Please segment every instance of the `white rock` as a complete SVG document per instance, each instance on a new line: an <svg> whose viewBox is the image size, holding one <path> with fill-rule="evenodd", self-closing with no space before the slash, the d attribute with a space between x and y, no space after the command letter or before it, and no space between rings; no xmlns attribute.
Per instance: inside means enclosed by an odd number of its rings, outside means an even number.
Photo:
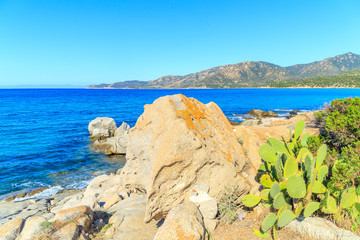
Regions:
<svg viewBox="0 0 360 240"><path fill-rule="evenodd" d="M290 229L295 232L299 233L306 236L309 236L316 239L331 240L360 240L360 237L347 230L341 229L331 222L325 219L316 217L310 217L304 218L298 220L294 220L287 225L286 228Z"/></svg>
<svg viewBox="0 0 360 240"><path fill-rule="evenodd" d="M91 138L95 139L102 138L106 138L114 136L114 132L115 132L117 128L114 119L106 117L97 117L96 119L92 120L89 124L88 128Z"/></svg>

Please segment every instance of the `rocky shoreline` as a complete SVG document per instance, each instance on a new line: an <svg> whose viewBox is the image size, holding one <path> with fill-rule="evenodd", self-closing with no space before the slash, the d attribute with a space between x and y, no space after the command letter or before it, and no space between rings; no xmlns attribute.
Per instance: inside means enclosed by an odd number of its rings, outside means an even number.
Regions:
<svg viewBox="0 0 360 240"><path fill-rule="evenodd" d="M124 123L118 129L112 119L104 118L97 118L89 124L89 131L95 147L106 154L126 154L126 165L114 174L96 176L84 190L67 190L50 197L39 199L32 199L16 202L0 202L0 239L135 239L139 240L182 239L207 239L211 236L217 236L224 228L219 219L219 203L225 190L236 183L239 189L239 199L247 193L259 194L259 185L255 180L256 171L261 162L258 152L259 147L270 137L279 138L288 135L289 129L293 129L297 121L301 119L307 123L306 131L313 134L319 131L315 123L315 116L314 112L300 113L289 119L255 120L257 124L231 125L216 103L203 104L195 99L179 95L158 98L153 104L144 106L144 111L133 128ZM295 232L304 239L324 239L301 226L309 223L304 221L292 224L289 231ZM261 218L265 210L257 207L252 214L245 212L240 213L237 221L245 223L252 219ZM330 230L336 232L335 237L325 239L360 239L348 231L336 229L333 225ZM255 235L234 236L230 233L217 239L255 239ZM326 225L326 220L320 220L319 224Z"/></svg>

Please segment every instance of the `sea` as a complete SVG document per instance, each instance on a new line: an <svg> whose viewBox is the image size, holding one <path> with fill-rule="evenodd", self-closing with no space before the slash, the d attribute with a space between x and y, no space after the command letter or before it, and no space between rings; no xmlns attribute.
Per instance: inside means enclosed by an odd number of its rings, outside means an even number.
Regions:
<svg viewBox="0 0 360 240"><path fill-rule="evenodd" d="M46 197L64 189L85 188L91 179L101 174L112 172L122 167L126 161L124 156L112 156L108 157L103 154L95 152L90 146L88 127L89 122L97 117L109 117L114 119L119 127L122 122L127 122L132 128L135 124L137 119L143 112L143 106L152 102L162 96L181 93L188 97L193 97L204 103L216 102L230 121L243 122L243 116L252 109L270 110L285 116L291 110L309 111L322 109L334 99L359 96L360 89L182 89L160 90L94 89L0 89L0 200L34 189L44 187L49 188L34 197Z"/></svg>

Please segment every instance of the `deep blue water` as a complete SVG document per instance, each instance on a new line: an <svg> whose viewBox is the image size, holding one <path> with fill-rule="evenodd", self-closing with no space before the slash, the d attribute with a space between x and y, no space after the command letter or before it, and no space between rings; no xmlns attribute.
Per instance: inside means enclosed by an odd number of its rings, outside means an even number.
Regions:
<svg viewBox="0 0 360 240"><path fill-rule="evenodd" d="M181 93L189 97L194 97L205 103L212 101L218 104L226 115L233 120L237 120L239 114L243 114L254 108L266 110L283 109L314 110L322 108L325 103L337 98L352 97L360 95L360 89L247 89L211 90L207 89L191 90L101 90L79 89L0 89L0 195L6 194L16 191L41 187L57 186L63 188L84 187L89 179L100 173L123 166L124 160L120 157L114 157L110 158L92 151L89 147L88 123L96 117L103 116L114 118L119 126L123 120L134 127L137 118L143 113L143 104L150 104L158 97L172 94Z"/></svg>

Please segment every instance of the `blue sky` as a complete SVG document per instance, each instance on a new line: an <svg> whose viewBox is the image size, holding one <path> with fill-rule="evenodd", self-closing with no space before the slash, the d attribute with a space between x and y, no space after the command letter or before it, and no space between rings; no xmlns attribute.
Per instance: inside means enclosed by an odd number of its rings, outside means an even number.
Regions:
<svg viewBox="0 0 360 240"><path fill-rule="evenodd" d="M349 52L360 54L360 0L337 1L266 0L231 1L193 0L164 1L114 0L0 0L0 86L30 84L37 85L52 84L87 85L97 83L109 83L128 80L152 80L164 75L182 75L221 65L253 60L270 62L284 66L300 63L306 63Z"/></svg>

